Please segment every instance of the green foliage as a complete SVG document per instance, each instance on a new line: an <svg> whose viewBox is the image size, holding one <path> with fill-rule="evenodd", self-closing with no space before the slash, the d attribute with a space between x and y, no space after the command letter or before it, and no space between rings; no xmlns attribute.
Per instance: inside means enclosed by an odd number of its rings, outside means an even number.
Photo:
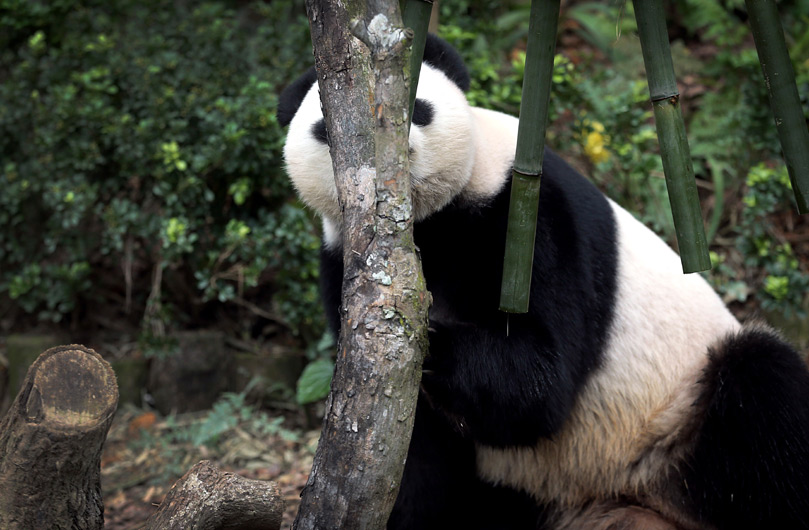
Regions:
<svg viewBox="0 0 809 530"><path fill-rule="evenodd" d="M706 276L726 301L746 301L750 293L754 294L762 309L790 318L806 316L807 293L809 289L809 274L801 265L790 244L784 239L779 227L783 224L784 204L792 204L794 200L786 167L772 168L760 163L749 171L744 185L743 208L736 231L735 248L723 255L712 253L713 271ZM739 253L744 272L740 273L728 264L727 255Z"/></svg>
<svg viewBox="0 0 809 530"><path fill-rule="evenodd" d="M231 431L240 425L249 432L259 435L278 435L289 441L297 441L300 435L282 426L284 418L280 416L272 418L264 411L257 410L251 405L246 402L247 389L240 393L226 393L214 404L212 408L202 420L176 430L173 435L176 441L189 441L193 447L207 446L215 447L222 435Z"/></svg>
<svg viewBox="0 0 809 530"><path fill-rule="evenodd" d="M703 276L710 282L726 303L733 302L745 302L750 294L751 290L747 282L738 279L736 271L727 262L727 255L711 251L710 254L712 269L703 273Z"/></svg>
<svg viewBox="0 0 809 530"><path fill-rule="evenodd" d="M149 447L161 445L168 451L176 451L187 452L188 447L174 447L177 443L194 448L205 446L212 450L219 450L222 441L233 436L234 430L239 429L254 436L261 437L268 435L279 436L285 440L297 442L300 438L299 434L283 426L284 416L271 417L266 411L259 410L248 402L247 395L260 381L254 378L241 393L224 393L217 401L210 410L202 415L195 414L173 415L167 417L165 426L157 436L151 435L146 431L140 432L142 440L133 439L133 445L138 446Z"/></svg>
<svg viewBox="0 0 809 530"><path fill-rule="evenodd" d="M779 312L789 317L793 315L804 317L806 313L806 296L809 291L809 274L801 268L790 244L778 238L774 217L783 204L791 204L794 199L786 168L782 167L775 169L760 164L751 169L746 180L746 190L743 200L745 205L740 223L737 245L744 257L744 262L747 270L762 272L754 280L759 284L758 293L762 308Z"/></svg>
<svg viewBox="0 0 809 530"><path fill-rule="evenodd" d="M742 14L744 0L677 0L672 11L671 34L684 36L689 45L675 39L673 50L678 79L698 88L696 95L685 92L682 98L696 176L713 193L703 207L708 213L708 236L714 242L712 282L727 301L745 301L752 294L764 309L800 315L806 286L806 265L776 229L779 220L794 206L783 180L786 176L758 59ZM548 144L575 160L607 194L673 243L673 226L637 39L631 35L635 29L632 3L615 0L610 2L578 2L563 9L561 30L576 33L588 46L572 49L574 61L563 55L556 56ZM473 81L469 96L470 104L518 114L524 57L519 40L526 36L529 1L515 2L510 11L482 2L443 0L441 34L454 43L470 66ZM780 5L804 109L809 116L809 5L806 0ZM767 184L755 176L762 172L779 177Z"/></svg>
<svg viewBox="0 0 809 530"><path fill-rule="evenodd" d="M287 0L251 5L237 12L223 2L181 3L162 0L107 2L68 0L50 2L3 0L0 4L0 32L8 46L0 48L0 227L0 298L9 297L24 311L55 322L80 309L105 300L117 300L125 280L121 265L135 269L133 292L134 315L143 315L148 293L168 325L201 325L192 321L204 307L264 292L273 293L273 309L294 331L322 330L316 292L318 244L312 221L290 198L294 195L281 168L283 133L275 120L276 93L301 70L300 59L311 54L301 2ZM159 266L172 285L152 285L149 272Z"/></svg>
<svg viewBox="0 0 809 530"><path fill-rule="evenodd" d="M648 89L645 80L628 78L622 71L606 69L586 74L569 68L560 80L560 113L573 117L573 121L557 129L556 142L570 145L569 152L583 154L591 165L590 174L609 196L626 208L638 214L643 222L671 240L673 236L670 205L668 199L651 108L648 104Z"/></svg>
<svg viewBox="0 0 809 530"><path fill-rule="evenodd" d="M331 381L334 369L334 363L328 358L322 358L309 363L305 368L298 381L296 399L299 404L307 404L324 398L329 394Z"/></svg>
<svg viewBox="0 0 809 530"><path fill-rule="evenodd" d="M610 2L578 2L566 7L561 14L560 27L568 25L585 41L589 43L605 55L612 58L615 51L614 44L620 35L631 33L637 29L631 3L620 1ZM523 1L512 9L500 15L496 21L497 30L508 32L508 39L512 44L519 40L527 40L527 22L530 9L530 1Z"/></svg>
<svg viewBox="0 0 809 530"><path fill-rule="evenodd" d="M250 303L302 334L309 343L308 358L318 360L334 349L332 340L324 337L317 292L317 249L319 244L311 218L295 200L282 167L283 134L275 119L276 94L305 68L300 58L312 56L301 0L237 4L213 0L185 4L165 0L0 0L0 309L10 304L21 321L26 314L48 322L77 321L91 311L140 323L144 316L167 327L189 327L215 323L225 309L248 307ZM726 298L743 301L753 291L764 307L799 312L806 267L773 226L792 203L781 185L781 170L766 169L777 163L779 147L749 30L737 14L744 0L675 0L671 33L710 50L696 58L675 42L677 77L705 89L696 96L684 94L684 106L696 174L713 191L709 232L717 241L735 241L739 250L717 242L712 279ZM549 144L583 167L599 186L663 235L671 235L671 217L634 29L631 2L572 2L563 13L562 29L586 44L569 57L557 55L554 74ZM460 50L471 71L470 103L518 114L525 57L521 45L527 27L528 0L441 0L441 34ZM809 114L809 0L797 0L782 6L800 94ZM306 401L328 393L326 360L309 369L301 400ZM160 338L149 333L140 337L146 351L166 351ZM223 421L213 419L199 439L214 439ZM237 318L247 330L253 315L239 308ZM754 175L773 172L778 178L766 184ZM742 281L732 274L743 265L749 272Z"/></svg>

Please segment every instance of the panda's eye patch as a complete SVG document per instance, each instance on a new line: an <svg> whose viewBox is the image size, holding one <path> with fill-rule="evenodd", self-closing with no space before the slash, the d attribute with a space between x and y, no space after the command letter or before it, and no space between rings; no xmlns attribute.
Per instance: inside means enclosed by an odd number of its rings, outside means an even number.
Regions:
<svg viewBox="0 0 809 530"><path fill-rule="evenodd" d="M324 144L328 145L328 136L325 124L325 121L322 117L320 120L313 124L311 129L311 133L315 138L318 141Z"/></svg>
<svg viewBox="0 0 809 530"><path fill-rule="evenodd" d="M434 110L432 104L426 100L417 98L415 102L412 123L418 126L427 126L433 121L434 115Z"/></svg>

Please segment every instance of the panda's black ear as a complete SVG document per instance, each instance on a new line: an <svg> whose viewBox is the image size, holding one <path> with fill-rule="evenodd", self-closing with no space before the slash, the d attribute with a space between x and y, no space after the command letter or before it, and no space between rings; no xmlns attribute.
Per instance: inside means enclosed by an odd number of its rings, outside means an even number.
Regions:
<svg viewBox="0 0 809 530"><path fill-rule="evenodd" d="M470 87L470 78L469 73L459 53L448 43L433 34L428 34L425 46L423 61L440 70L465 93Z"/></svg>
<svg viewBox="0 0 809 530"><path fill-rule="evenodd" d="M283 90L279 97L279 102L277 110L277 118L280 125L285 126L289 125L292 119L299 108L304 98L313 84L317 82L315 67L313 66L302 75Z"/></svg>

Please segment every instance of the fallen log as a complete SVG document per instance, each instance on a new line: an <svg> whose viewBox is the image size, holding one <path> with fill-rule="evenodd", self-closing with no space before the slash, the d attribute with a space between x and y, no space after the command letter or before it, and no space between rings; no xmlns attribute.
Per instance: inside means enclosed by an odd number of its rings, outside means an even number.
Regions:
<svg viewBox="0 0 809 530"><path fill-rule="evenodd" d="M280 528L284 506L284 501L278 486L271 482L247 479L236 474L219 470L208 461L200 461L175 483L158 509L145 524L145 530L276 530Z"/></svg>

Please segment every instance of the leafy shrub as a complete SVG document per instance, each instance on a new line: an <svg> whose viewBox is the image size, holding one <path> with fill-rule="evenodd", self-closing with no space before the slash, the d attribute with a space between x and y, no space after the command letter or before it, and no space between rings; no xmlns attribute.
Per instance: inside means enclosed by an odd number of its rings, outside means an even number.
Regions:
<svg viewBox="0 0 809 530"><path fill-rule="evenodd" d="M809 274L801 268L790 244L778 235L775 219L783 204L793 204L794 198L785 166L774 169L761 164L750 170L746 182L746 191L743 201L745 205L739 227L738 248L742 253L748 271L760 271L752 280L758 287L758 297L763 309L779 312L787 316L806 317L806 297L809 290Z"/></svg>
<svg viewBox="0 0 809 530"><path fill-rule="evenodd" d="M670 34L674 35L673 54L679 80L687 82L682 100L696 176L702 185L703 210L709 213L707 229L715 269L708 276L727 301L747 301L750 293L763 309L789 314L800 314L806 288L807 260L785 241L781 224L793 206L780 155L780 149L758 60L744 15L743 0L677 0L670 11ZM581 167L607 194L673 243L673 227L639 45L635 37L632 5L628 2L575 2L563 9L560 30L581 39L587 46L568 46L555 59L548 143ZM471 103L517 115L520 101L529 1L513 2L510 11L484 1L444 0L442 5L442 33L459 49L472 70ZM807 0L780 5L802 101L809 116L809 19L806 15ZM799 221L795 229L806 229ZM704 53L696 57L691 50Z"/></svg>
<svg viewBox="0 0 809 530"><path fill-rule="evenodd" d="M167 326L198 326L215 317L222 304L233 300L252 308L274 302L266 311L295 330L319 336L321 327L316 289L318 243L310 216L298 206L282 169L283 133L275 120L276 93L301 70L300 58L312 56L301 3L289 0L253 4L237 12L222 2L183 3L161 0L106 2L95 0L30 1L1 0L0 35L6 35L0 65L0 227L0 303L13 300L22 311L54 323L94 311L127 316L137 325L143 316Z"/></svg>
<svg viewBox="0 0 809 530"><path fill-rule="evenodd" d="M236 11L226 2L181 3L159 0L104 2L97 0L0 0L0 228L0 311L12 306L12 326L31 315L44 321L86 323L88 315L126 319L151 333L169 327L194 327L231 318L247 333L256 320L253 314L280 321L308 338L312 360L331 350L326 339L315 345L323 330L316 287L318 242L312 220L295 200L281 166L283 134L275 120L276 93L305 68L300 58L312 56L301 0L250 3ZM763 306L796 310L806 267L785 242L762 248L775 234L773 222L791 205L782 192L748 182L748 169L761 160L775 160L779 149L754 49L749 46L748 29L738 14L742 0L676 0L673 35L712 46L710 58L696 58L675 44L680 78L694 76L705 92L683 100L697 176L712 190L710 232L738 244L740 253L715 239L716 280L727 295L741 301L749 290L759 291ZM581 166L609 194L663 234L671 234L671 221L639 53L632 32L631 4L574 1L563 14L562 32L574 33L586 43L574 58L556 56L549 143ZM518 114L523 71L527 0L442 0L440 33L458 48L472 71L471 103ZM809 112L809 24L805 0L782 5L783 16L794 25L790 38L801 96ZM741 284L730 275L742 265L752 271Z"/></svg>

